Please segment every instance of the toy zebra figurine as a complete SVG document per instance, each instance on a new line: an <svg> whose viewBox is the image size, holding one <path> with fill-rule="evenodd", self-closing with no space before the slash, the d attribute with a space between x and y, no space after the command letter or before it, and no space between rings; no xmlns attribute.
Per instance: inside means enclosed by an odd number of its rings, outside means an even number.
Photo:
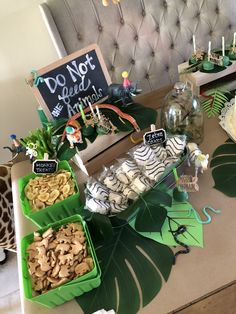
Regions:
<svg viewBox="0 0 236 314"><path fill-rule="evenodd" d="M195 168L195 177L199 176L198 175L198 171L200 168L200 172L203 173L203 171L207 170L209 155L210 154L203 154L197 145L198 144L193 143L189 143L188 142L187 147L189 151L189 156L188 161L189 167L191 163L194 164Z"/></svg>

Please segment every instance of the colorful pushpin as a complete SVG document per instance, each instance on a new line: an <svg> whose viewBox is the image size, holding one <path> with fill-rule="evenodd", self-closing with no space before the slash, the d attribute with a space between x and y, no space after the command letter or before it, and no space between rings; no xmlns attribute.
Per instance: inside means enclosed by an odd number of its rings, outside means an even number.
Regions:
<svg viewBox="0 0 236 314"><path fill-rule="evenodd" d="M122 72L123 83L123 87L125 88L129 88L131 85L131 83L128 78L129 74L127 71L123 71L125 72Z"/></svg>

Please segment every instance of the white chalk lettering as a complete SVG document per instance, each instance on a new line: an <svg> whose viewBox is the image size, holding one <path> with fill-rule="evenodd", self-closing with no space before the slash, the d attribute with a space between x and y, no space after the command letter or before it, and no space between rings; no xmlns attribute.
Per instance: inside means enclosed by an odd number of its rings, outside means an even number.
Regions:
<svg viewBox="0 0 236 314"><path fill-rule="evenodd" d="M90 56L88 55L90 54L86 54L86 59L85 64L88 64L89 65L91 70L93 70L97 67L95 65L90 62L94 59Z"/></svg>
<svg viewBox="0 0 236 314"><path fill-rule="evenodd" d="M63 105L59 105L61 104L59 102L54 108L52 112L52 116L54 117L58 117L60 114L63 108Z"/></svg>
<svg viewBox="0 0 236 314"><path fill-rule="evenodd" d="M83 79L84 79L86 75L88 72L88 65L92 71L93 70L95 69L95 65L90 62L94 59L92 57L87 54L86 55L86 61L84 62L79 63L79 65L77 65L76 60L73 60L70 65L67 65L66 67L69 73L71 78L74 83L77 82L78 78Z"/></svg>
<svg viewBox="0 0 236 314"><path fill-rule="evenodd" d="M52 94L54 94L59 84L59 86L64 86L66 84L66 80L64 76L61 74L59 74L55 77L57 78L49 77L45 78L44 81Z"/></svg>

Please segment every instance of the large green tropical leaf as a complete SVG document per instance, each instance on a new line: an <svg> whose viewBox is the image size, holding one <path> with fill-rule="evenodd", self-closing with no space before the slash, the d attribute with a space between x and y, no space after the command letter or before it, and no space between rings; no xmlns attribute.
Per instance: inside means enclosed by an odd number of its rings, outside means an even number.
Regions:
<svg viewBox="0 0 236 314"><path fill-rule="evenodd" d="M160 231L165 220L167 215L167 211L164 207L159 204L162 204L167 206L171 206L172 200L171 196L164 192L163 191L151 189L148 193L147 192L143 198L141 195L141 203L139 203L139 210L136 217L135 222L135 229L139 232L143 232L147 231L152 232L158 232Z"/></svg>
<svg viewBox="0 0 236 314"><path fill-rule="evenodd" d="M187 231L182 234L178 236L178 240L190 246L194 246L203 247L203 229L202 225L196 219L194 214L192 210L192 206L190 203L186 202L181 203L173 201L172 207L167 207L167 216L162 227L160 232L140 232L144 236L150 238L160 243L165 244L171 246L177 246L178 244L175 240L171 232L172 231L176 231L180 225L186 225ZM131 226L135 226L135 220L131 222Z"/></svg>
<svg viewBox="0 0 236 314"><path fill-rule="evenodd" d="M230 197L236 197L236 143L231 141L227 141L222 145L220 146L214 151L210 166L212 169L212 175L215 183L214 188L220 191L226 195Z"/></svg>
<svg viewBox="0 0 236 314"><path fill-rule="evenodd" d="M117 314L136 314L140 308L146 305L154 298L161 288L162 284L161 274L165 281L167 281L173 264L173 253L168 247L146 238L134 231L129 225L125 224L122 226L116 226L114 236L109 243L105 243L101 246L97 247L96 251L102 272L102 283L99 287L75 299L82 308L85 314L90 314L101 308L114 309Z"/></svg>

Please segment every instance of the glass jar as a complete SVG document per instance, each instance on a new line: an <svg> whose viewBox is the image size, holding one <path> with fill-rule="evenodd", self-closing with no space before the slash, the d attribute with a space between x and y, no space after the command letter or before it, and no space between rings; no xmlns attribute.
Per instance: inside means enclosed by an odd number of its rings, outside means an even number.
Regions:
<svg viewBox="0 0 236 314"><path fill-rule="evenodd" d="M203 114L200 103L199 99L195 96L193 94L189 85L182 82L178 82L174 85L174 89L172 90L166 95L163 107L161 113L161 124L168 134L186 134L188 142L194 142L200 144L203 140L204 131L203 118Z"/></svg>

